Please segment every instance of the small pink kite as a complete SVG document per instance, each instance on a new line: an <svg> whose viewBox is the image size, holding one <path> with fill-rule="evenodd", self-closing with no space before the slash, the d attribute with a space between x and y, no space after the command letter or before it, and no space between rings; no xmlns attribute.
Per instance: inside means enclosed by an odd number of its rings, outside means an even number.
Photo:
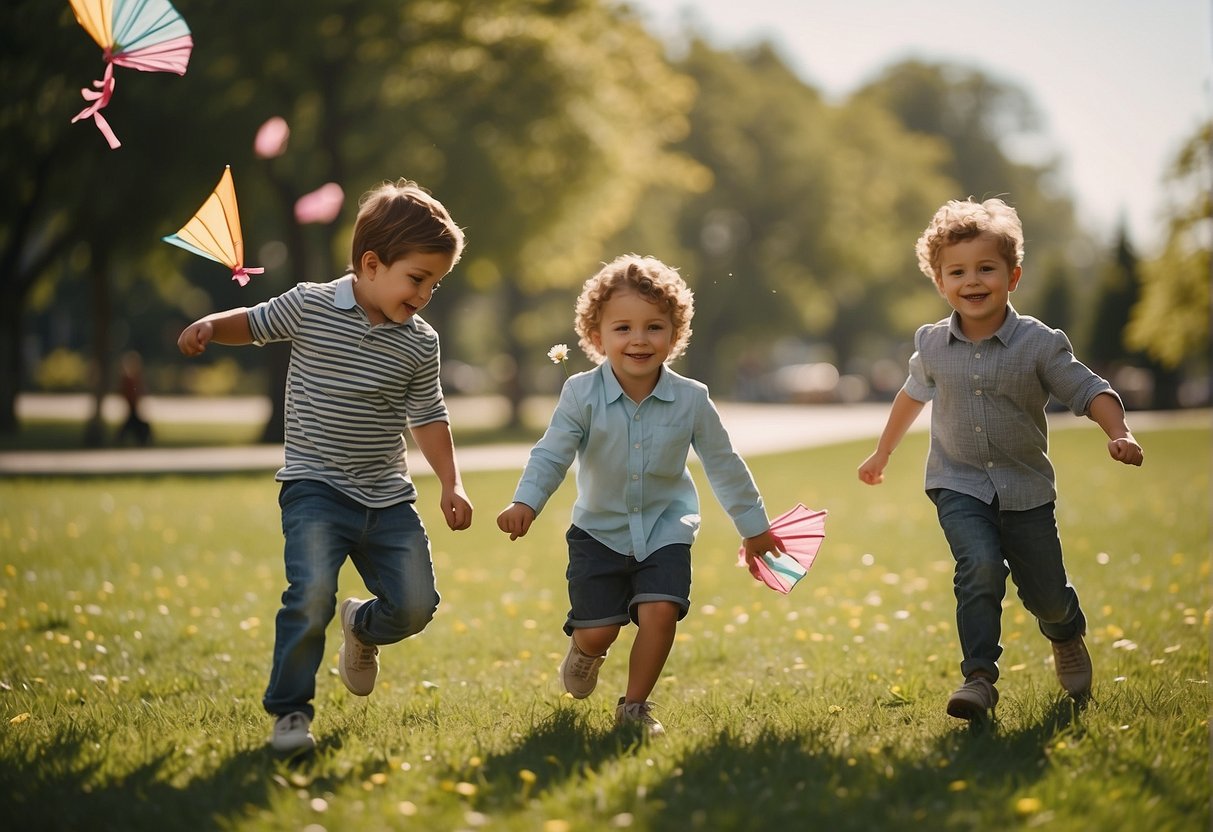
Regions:
<svg viewBox="0 0 1213 832"><path fill-rule="evenodd" d="M824 527L827 511L807 509L802 503L798 505L771 521L771 532L783 542L784 551L764 554L749 564L749 570L756 580L783 594L787 594L806 573L814 561L825 535ZM745 565L745 551L743 546L739 551L739 565Z"/></svg>
<svg viewBox="0 0 1213 832"><path fill-rule="evenodd" d="M175 8L166 0L69 0L78 22L102 48L106 66L102 79L93 83L94 91L86 88L81 91L83 98L91 103L71 120L73 122L92 117L112 150L122 145L100 111L110 103L115 87L113 72L115 65L143 71L165 71L184 75L192 51L193 43L189 28Z"/></svg>

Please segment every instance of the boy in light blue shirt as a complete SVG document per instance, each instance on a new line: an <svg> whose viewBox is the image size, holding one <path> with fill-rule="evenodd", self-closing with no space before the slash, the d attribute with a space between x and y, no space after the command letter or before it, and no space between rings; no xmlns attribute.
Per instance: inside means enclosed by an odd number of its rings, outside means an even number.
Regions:
<svg viewBox="0 0 1213 832"><path fill-rule="evenodd" d="M677 623L688 613L691 578L690 549L700 526L698 494L685 463L693 446L714 492L742 537L747 561L780 547L750 472L733 447L705 385L674 373L666 364L681 355L689 342L694 297L676 270L651 257L628 255L616 259L586 282L576 305L575 326L583 351L599 368L569 377L546 432L533 449L511 503L498 517L498 525L512 540L525 535L576 457L578 494L568 534L570 610L564 628L571 644L559 670L564 688L576 698L586 698L596 687L599 669L623 625L633 620L638 628L631 652L627 690L616 707L616 724L637 724L653 736L664 732L648 700L672 647Z"/></svg>

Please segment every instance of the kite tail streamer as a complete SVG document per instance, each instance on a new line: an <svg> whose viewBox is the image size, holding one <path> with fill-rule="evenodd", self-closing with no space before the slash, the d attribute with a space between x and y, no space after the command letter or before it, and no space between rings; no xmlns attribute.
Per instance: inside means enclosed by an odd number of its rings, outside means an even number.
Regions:
<svg viewBox="0 0 1213 832"><path fill-rule="evenodd" d="M241 267L234 268L232 274L232 279L236 281L242 287L246 285L250 280L250 275L260 274L264 273L265 269L261 267L251 268Z"/></svg>
<svg viewBox="0 0 1213 832"><path fill-rule="evenodd" d="M92 82L97 91L86 88L81 90L81 94L84 99L92 103L74 117L72 123L88 117L92 117L98 129L106 139L111 149L117 149L121 144L107 121L100 111L110 103L115 89L115 81L113 75L113 64L108 62L102 80Z"/></svg>

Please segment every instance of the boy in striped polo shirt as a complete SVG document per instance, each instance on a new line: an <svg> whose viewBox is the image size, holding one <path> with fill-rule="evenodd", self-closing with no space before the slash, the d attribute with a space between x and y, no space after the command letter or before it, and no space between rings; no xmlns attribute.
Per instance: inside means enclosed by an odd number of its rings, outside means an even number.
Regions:
<svg viewBox="0 0 1213 832"><path fill-rule="evenodd" d="M439 336L418 314L461 255L465 237L442 204L415 183L403 180L383 184L362 197L353 235L351 273L329 283L302 283L262 304L211 314L185 328L177 344L188 357L201 354L210 343L236 345L292 342L285 401L285 466L278 471L287 585L277 617L273 666L262 704L276 720L270 742L275 751L298 752L315 748L311 727L316 674L324 656L325 630L335 613L339 569L350 557L373 597L367 601L348 597L339 608L344 641L339 653L339 676L350 691L363 697L372 691L378 671L378 646L397 642L422 631L432 618L439 602L426 531L414 506L416 491L407 469L403 431L407 428L441 484L441 510L452 531L469 528L473 509L462 487L439 376Z"/></svg>

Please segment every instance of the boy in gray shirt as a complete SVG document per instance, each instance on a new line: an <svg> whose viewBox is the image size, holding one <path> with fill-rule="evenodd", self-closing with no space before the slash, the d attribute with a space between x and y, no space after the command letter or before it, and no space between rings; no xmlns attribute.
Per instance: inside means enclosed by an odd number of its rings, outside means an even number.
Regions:
<svg viewBox="0 0 1213 832"><path fill-rule="evenodd" d="M1083 638L1087 624L1076 593L1066 575L1055 517L1055 475L1047 453L1046 405L1051 395L1077 415L1086 415L1106 431L1111 459L1140 467L1144 454L1126 424L1123 403L1109 384L1077 360L1065 333L1016 312L1009 300L1022 275L1023 231L1016 211L997 198L981 202L951 200L939 209L916 245L919 265L954 311L949 317L918 329L906 383L897 395L876 449L858 469L860 481L879 485L889 458L927 401L933 402L925 484L956 562L954 581L964 683L949 697L947 713L960 719L982 719L997 704L1002 605L1008 574L1014 579L1020 598L1052 645L1056 672L1062 688L1077 701L1089 695L1093 673Z"/></svg>

